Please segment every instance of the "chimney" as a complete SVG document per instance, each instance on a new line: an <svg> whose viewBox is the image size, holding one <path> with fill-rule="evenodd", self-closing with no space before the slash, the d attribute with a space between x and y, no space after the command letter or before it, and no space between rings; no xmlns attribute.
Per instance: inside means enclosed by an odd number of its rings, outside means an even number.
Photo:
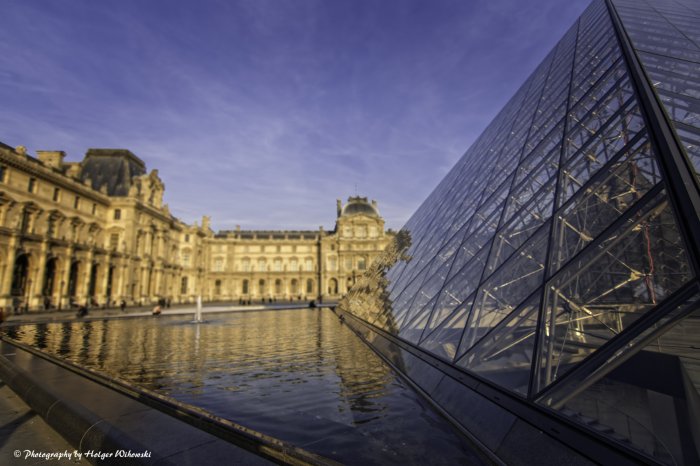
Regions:
<svg viewBox="0 0 700 466"><path fill-rule="evenodd" d="M337 217L339 218L341 215L342 207L342 203L340 199L337 199Z"/></svg>
<svg viewBox="0 0 700 466"><path fill-rule="evenodd" d="M45 165L52 168L61 169L65 155L65 151L43 151L37 150L36 152L39 160Z"/></svg>

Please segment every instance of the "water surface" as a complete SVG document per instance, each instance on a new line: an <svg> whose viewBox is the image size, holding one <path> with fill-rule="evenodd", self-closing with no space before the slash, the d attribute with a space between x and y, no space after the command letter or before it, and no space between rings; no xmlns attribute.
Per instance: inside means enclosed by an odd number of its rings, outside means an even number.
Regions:
<svg viewBox="0 0 700 466"><path fill-rule="evenodd" d="M7 329L8 335L26 344L207 410L214 414L289 442L313 452L349 464L475 464L480 462L469 444L330 311L321 309L241 312L215 315L206 324L192 324L187 316L169 316L26 325Z"/></svg>

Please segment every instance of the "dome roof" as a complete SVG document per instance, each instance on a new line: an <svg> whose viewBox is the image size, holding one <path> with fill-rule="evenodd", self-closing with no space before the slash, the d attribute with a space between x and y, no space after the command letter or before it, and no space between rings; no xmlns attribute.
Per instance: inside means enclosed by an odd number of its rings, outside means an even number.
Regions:
<svg viewBox="0 0 700 466"><path fill-rule="evenodd" d="M379 217L379 213L374 203L370 204L366 197L350 197L347 204L342 209L341 215L344 216L358 215L360 214L375 217Z"/></svg>

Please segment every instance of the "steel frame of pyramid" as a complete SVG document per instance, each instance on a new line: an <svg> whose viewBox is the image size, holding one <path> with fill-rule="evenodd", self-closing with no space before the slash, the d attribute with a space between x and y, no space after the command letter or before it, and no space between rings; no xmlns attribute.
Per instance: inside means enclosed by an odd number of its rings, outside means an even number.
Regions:
<svg viewBox="0 0 700 466"><path fill-rule="evenodd" d="M364 339L399 370L494 460L545 463L560 461L700 463L700 80L700 4L687 0L595 0L396 236L393 242L336 309ZM540 432L532 458L522 458L525 441Z"/></svg>

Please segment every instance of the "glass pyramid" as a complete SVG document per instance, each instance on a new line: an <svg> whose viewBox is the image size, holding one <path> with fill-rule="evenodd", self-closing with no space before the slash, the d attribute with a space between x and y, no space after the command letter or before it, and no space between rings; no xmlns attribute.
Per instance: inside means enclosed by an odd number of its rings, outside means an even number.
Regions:
<svg viewBox="0 0 700 466"><path fill-rule="evenodd" d="M588 430L662 463L700 463L700 328L698 324L700 250L700 3L695 0L595 0L402 228L395 241L339 305L344 310L491 385L553 411Z"/></svg>

